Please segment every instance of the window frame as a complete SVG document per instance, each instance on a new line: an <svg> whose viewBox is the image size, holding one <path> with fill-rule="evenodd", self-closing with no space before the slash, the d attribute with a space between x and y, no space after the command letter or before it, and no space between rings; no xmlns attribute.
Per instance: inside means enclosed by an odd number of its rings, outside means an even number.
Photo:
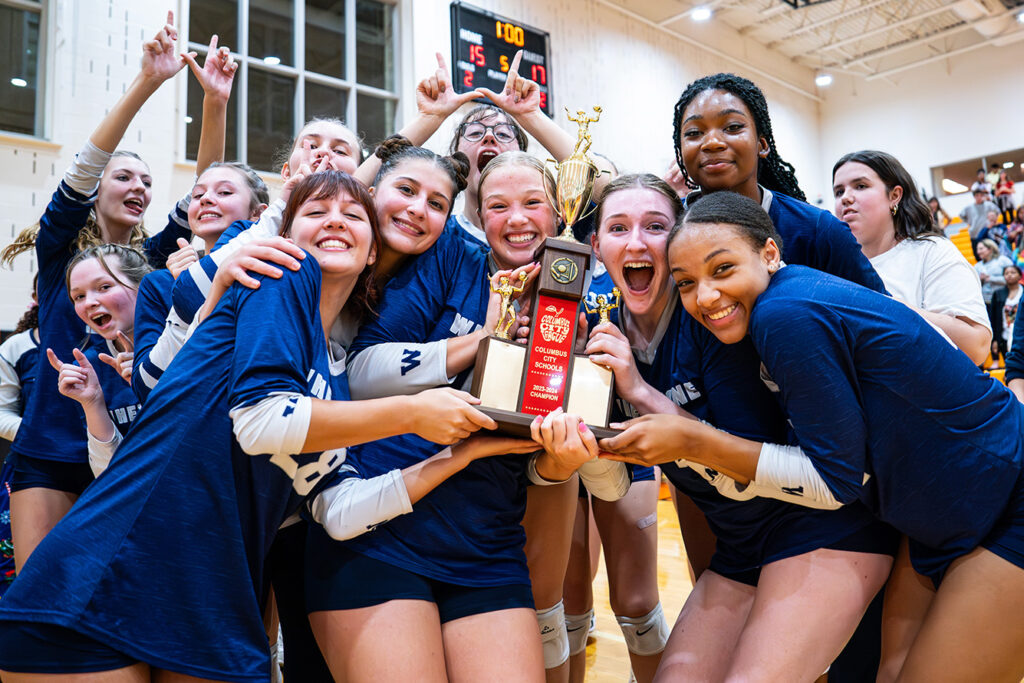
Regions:
<svg viewBox="0 0 1024 683"><path fill-rule="evenodd" d="M237 0L238 45L229 47L238 66L229 107L235 107L238 160L248 162L248 122L247 111L249 72L251 68L267 73L290 77L295 83L292 138L296 136L305 122L305 85L307 81L347 92L345 111L337 114L349 128L358 133L358 95L363 94L394 102L395 119L398 118L402 82L399 0L373 0L381 4L390 6L392 26L391 45L394 67L394 92L358 83L356 79L357 39L356 7L358 0L345 0L345 79L307 71L305 63L305 25L306 9L304 0L292 0L294 9L292 26L293 46L292 65L265 63L261 58L249 56L249 14L250 0ZM177 129L179 133L178 157L186 163L195 163L188 155L186 121L188 89L186 79L181 79L178 90L180 103ZM181 24L186 40L187 49L204 56L209 45L193 42L189 35L191 2L184 2ZM273 173L275 170L257 169L261 173Z"/></svg>
<svg viewBox="0 0 1024 683"><path fill-rule="evenodd" d="M0 5L14 9L39 13L39 40L37 45L36 86L34 121L34 132L30 134L5 129L0 124L0 137L23 141L52 141L52 100L48 87L52 80L53 75L51 71L53 61L49 57L49 45L53 44L53 24L50 20L51 4L50 0L0 0Z"/></svg>

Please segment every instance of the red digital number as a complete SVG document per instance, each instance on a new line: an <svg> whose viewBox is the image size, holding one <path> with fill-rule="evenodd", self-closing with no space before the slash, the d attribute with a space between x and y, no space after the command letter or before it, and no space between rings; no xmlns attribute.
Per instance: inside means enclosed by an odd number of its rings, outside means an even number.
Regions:
<svg viewBox="0 0 1024 683"><path fill-rule="evenodd" d="M531 79L541 85L546 85L546 70L544 66L535 64L531 68Z"/></svg>
<svg viewBox="0 0 1024 683"><path fill-rule="evenodd" d="M477 66L485 67L485 59L483 45L470 45L470 61Z"/></svg>
<svg viewBox="0 0 1024 683"><path fill-rule="evenodd" d="M473 88L473 72L465 71L463 79L464 86L468 88Z"/></svg>
<svg viewBox="0 0 1024 683"><path fill-rule="evenodd" d="M543 91L539 93L540 99L540 105L539 105L541 109L546 109L547 105L547 94Z"/></svg>

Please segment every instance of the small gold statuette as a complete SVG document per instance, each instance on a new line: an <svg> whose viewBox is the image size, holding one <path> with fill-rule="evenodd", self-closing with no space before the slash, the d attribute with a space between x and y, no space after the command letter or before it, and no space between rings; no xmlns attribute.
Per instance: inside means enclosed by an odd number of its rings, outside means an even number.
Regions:
<svg viewBox="0 0 1024 683"><path fill-rule="evenodd" d="M609 303L608 298L605 294L600 294L596 296L596 308L592 309L588 306L585 299L583 303L586 313L591 314L598 313L599 317L599 324L610 322L609 312L619 307L621 298L621 292L617 287L613 287L612 294L615 298L615 303Z"/></svg>
<svg viewBox="0 0 1024 683"><path fill-rule="evenodd" d="M494 335L500 339L508 340L511 327L516 318L516 312L512 300L515 295L523 291L527 277L526 272L520 272L519 277L519 287L514 286L508 276L501 277L497 286L491 283L491 291L501 294L500 311Z"/></svg>
<svg viewBox="0 0 1024 683"><path fill-rule="evenodd" d="M594 106L595 115L589 115L583 110L578 110L574 117L566 107L567 118L579 126L577 142L571 156L559 163L549 160L556 167L557 177L555 197L548 197L565 226L558 239L573 242L577 242L572 233L572 226L587 214L587 210L594 188L594 183L599 173L597 167L587 154L592 144L592 140L589 129L590 124L599 121L602 110L600 106Z"/></svg>

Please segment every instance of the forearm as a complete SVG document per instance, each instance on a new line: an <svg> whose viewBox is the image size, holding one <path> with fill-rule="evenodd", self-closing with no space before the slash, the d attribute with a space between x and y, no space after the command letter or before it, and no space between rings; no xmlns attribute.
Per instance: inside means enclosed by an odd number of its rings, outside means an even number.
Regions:
<svg viewBox="0 0 1024 683"><path fill-rule="evenodd" d="M976 322L968 319L945 314L916 309L921 316L944 332L955 345L960 349L976 364L982 363L988 355L992 336L991 330Z"/></svg>
<svg viewBox="0 0 1024 683"><path fill-rule="evenodd" d="M1018 400L1024 403L1024 379L1011 379L1007 385L1011 392L1016 396Z"/></svg>
<svg viewBox="0 0 1024 683"><path fill-rule="evenodd" d="M658 414L677 415L688 418L696 419L664 394L645 382L635 391L630 393L630 397L622 396L626 401L636 409L639 414Z"/></svg>
<svg viewBox="0 0 1024 683"><path fill-rule="evenodd" d="M429 458L402 470L402 475L411 504L417 502L450 477L465 468L473 459L470 446L461 443L445 449Z"/></svg>
<svg viewBox="0 0 1024 683"><path fill-rule="evenodd" d="M480 344L488 335L485 330L481 329L469 334L447 339L446 352L446 371L449 377L453 377L474 365Z"/></svg>
<svg viewBox="0 0 1024 683"><path fill-rule="evenodd" d="M366 348L348 361L347 371L352 398L360 400L416 393L423 390L447 385L449 376L446 369L446 339L433 342L412 344L393 342L380 343Z"/></svg>
<svg viewBox="0 0 1024 683"><path fill-rule="evenodd" d="M756 478L757 469L762 443L742 438L717 429L709 425L700 422L686 426L691 435L678 441L682 447L680 458L706 466L726 475L743 486Z"/></svg>
<svg viewBox="0 0 1024 683"><path fill-rule="evenodd" d="M384 398L356 401L328 401L311 398L312 406L308 430L301 452L315 452L346 447L390 437L412 431L415 410L411 396L394 396Z"/></svg>
<svg viewBox="0 0 1024 683"><path fill-rule="evenodd" d="M109 442L113 437L116 429L110 417L106 407L105 401L101 396L98 400L82 405L85 415L87 428L90 435L100 442Z"/></svg>
<svg viewBox="0 0 1024 683"><path fill-rule="evenodd" d="M228 101L217 97L211 97L207 95L203 100L203 116L198 150L196 160L196 174L198 178L213 162L223 161L224 157L226 134L226 122Z"/></svg>

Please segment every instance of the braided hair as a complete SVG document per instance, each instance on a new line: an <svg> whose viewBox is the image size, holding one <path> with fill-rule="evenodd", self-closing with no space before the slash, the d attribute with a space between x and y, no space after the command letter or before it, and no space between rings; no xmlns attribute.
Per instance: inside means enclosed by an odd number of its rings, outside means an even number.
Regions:
<svg viewBox="0 0 1024 683"><path fill-rule="evenodd" d="M689 84L675 105L673 122L674 132L674 149L677 162L688 187L699 190L699 186L688 174L683 161L681 145L682 124L684 111L698 94L711 90L725 91L741 99L750 111L754 121L757 135L766 139L769 150L768 155L758 159L757 180L759 184L774 192L779 192L806 202L806 197L796 181L794 167L780 157L776 148L766 100L761 90L752 82L735 74L720 73L703 77Z"/></svg>

